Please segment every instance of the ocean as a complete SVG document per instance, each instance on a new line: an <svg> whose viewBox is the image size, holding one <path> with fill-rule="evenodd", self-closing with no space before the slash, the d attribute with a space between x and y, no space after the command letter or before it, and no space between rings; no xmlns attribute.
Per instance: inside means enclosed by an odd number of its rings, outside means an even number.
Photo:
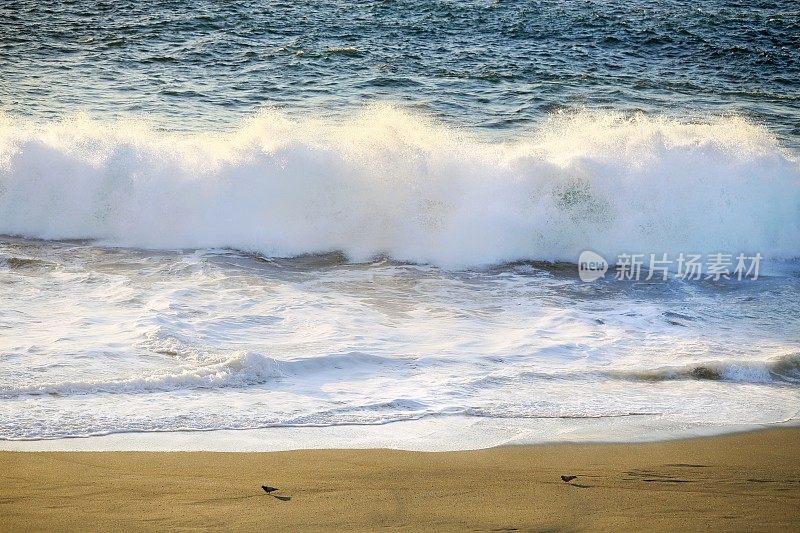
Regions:
<svg viewBox="0 0 800 533"><path fill-rule="evenodd" d="M439 450L534 442L648 440L799 423L800 407L800 8L790 2L653 1L173 2L11 1L0 4L0 449L47 447L253 449L372 447Z"/></svg>

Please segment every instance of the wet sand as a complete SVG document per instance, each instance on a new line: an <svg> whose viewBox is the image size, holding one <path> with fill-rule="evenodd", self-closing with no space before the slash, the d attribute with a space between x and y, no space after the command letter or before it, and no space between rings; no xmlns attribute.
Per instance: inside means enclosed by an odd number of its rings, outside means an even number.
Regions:
<svg viewBox="0 0 800 533"><path fill-rule="evenodd" d="M378 450L321 450L263 453L157 452L0 452L0 530L151 530L194 529L368 531L384 529L427 530L559 531L600 530L800 530L800 428L787 428L725 436L645 444L569 444L498 448L480 451L431 453ZM265 484L280 489L268 496L260 487ZM562 481L560 475L577 475L569 484Z"/></svg>

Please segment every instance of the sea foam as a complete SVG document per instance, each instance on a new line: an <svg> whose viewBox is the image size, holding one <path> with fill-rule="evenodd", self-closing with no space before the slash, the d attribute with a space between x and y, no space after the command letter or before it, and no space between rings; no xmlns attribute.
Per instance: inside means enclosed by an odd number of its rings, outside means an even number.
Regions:
<svg viewBox="0 0 800 533"><path fill-rule="evenodd" d="M41 124L6 116L0 117L0 233L50 239L95 239L107 244L151 248L230 247L278 257L340 250L356 261L384 255L400 260L458 267L531 259L575 261L582 250L591 249L609 258L621 253L753 253L786 258L800 257L800 163L767 129L732 116L691 123L666 118L585 112L552 116L536 129L518 133L512 141L492 140L390 107L377 105L341 122L292 118L275 111L265 111L228 133L169 133L132 121L98 122L83 115Z"/></svg>

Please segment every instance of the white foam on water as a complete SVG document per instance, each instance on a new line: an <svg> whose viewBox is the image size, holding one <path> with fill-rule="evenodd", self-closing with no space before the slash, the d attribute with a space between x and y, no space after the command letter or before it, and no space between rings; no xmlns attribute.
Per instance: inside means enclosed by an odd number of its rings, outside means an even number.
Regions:
<svg viewBox="0 0 800 533"><path fill-rule="evenodd" d="M734 116L689 123L667 118L596 113L561 114L510 142L493 141L388 107L373 107L343 122L297 119L267 111L228 133L170 134L133 122L99 122L83 116L39 124L0 117L0 233L47 239L87 239L91 242L53 242L2 237L0 250L0 448L85 436L94 445L226 449L384 445L412 449L454 449L551 440L637 440L795 422L800 418L797 261L773 261L800 256L800 166L767 130ZM476 268L520 259L575 261L584 248L610 258L619 253L762 253L775 271L755 281L632 283L603 280L584 284L561 267L532 263ZM333 251L342 251L355 263L332 257L275 258ZM396 259L361 264L376 255Z"/></svg>
<svg viewBox="0 0 800 533"><path fill-rule="evenodd" d="M492 142L391 107L375 106L339 123L291 118L274 111L261 113L232 132L183 134L156 131L136 122L100 122L81 115L40 125L7 116L0 118L0 233L52 239L97 239L109 244L156 248L230 247L279 257L339 250L358 261L385 254L399 260L463 267L525 259L574 261L585 248L611 258L622 252L661 253L761 253L769 257L800 257L800 165L795 154L788 153L768 130L736 117L712 118L698 124L665 118L590 112L554 116L536 130L520 133L514 142Z"/></svg>

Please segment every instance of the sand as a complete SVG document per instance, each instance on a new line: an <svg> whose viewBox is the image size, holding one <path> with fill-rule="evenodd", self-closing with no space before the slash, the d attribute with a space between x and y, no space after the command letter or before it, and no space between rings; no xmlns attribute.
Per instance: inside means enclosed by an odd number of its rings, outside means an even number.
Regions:
<svg viewBox="0 0 800 533"><path fill-rule="evenodd" d="M221 529L290 531L303 530L489 530L493 531L664 530L800 530L800 429L788 428L717 437L644 444L574 444L510 447L468 452L425 453L384 450L322 450L267 453L153 452L0 452L0 528L4 530L124 530ZM261 484L277 487L280 499L263 492ZM571 483L562 482L560 475L578 475Z"/></svg>

